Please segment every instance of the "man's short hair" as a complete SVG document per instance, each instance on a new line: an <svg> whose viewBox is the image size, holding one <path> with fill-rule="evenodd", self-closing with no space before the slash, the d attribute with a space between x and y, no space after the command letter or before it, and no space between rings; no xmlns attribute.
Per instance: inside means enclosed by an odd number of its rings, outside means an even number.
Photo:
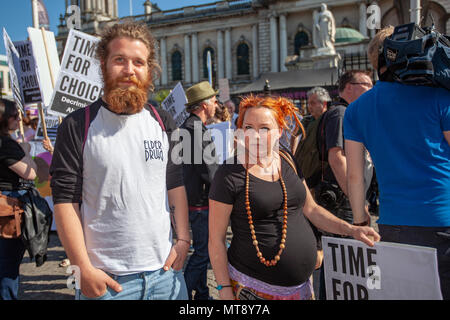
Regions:
<svg viewBox="0 0 450 320"><path fill-rule="evenodd" d="M380 51L383 47L384 40L391 35L394 31L394 27L392 26L387 26L379 31L373 38L369 43L367 49L368 57L372 66L373 66L374 70L378 71L378 59L380 52Z"/></svg>
<svg viewBox="0 0 450 320"><path fill-rule="evenodd" d="M214 96L207 99L201 101L193 105L186 107L186 112L191 113L195 111L203 105L201 104L209 104L211 101L215 96Z"/></svg>
<svg viewBox="0 0 450 320"><path fill-rule="evenodd" d="M315 87L313 88L307 92L307 96L309 99L311 95L316 95L318 99L321 103L328 102L332 101L331 100L330 96L327 90L321 87Z"/></svg>
<svg viewBox="0 0 450 320"><path fill-rule="evenodd" d="M344 91L347 84L356 81L356 77L354 77L358 74L364 74L370 77L371 79L372 75L370 71L362 70L350 70L341 75L339 79L338 86L338 90L340 94Z"/></svg>
<svg viewBox="0 0 450 320"><path fill-rule="evenodd" d="M153 88L153 82L159 75L161 69L155 56L155 41L147 26L141 23L133 22L124 22L126 23L116 24L106 28L102 31L101 39L97 46L96 53L97 58L102 62L106 62L109 53L108 46L111 41L117 38L129 38L134 40L138 40L144 43L148 50L149 54L147 61L150 75L152 80L152 84L151 88ZM102 66L102 71L105 72L105 71Z"/></svg>

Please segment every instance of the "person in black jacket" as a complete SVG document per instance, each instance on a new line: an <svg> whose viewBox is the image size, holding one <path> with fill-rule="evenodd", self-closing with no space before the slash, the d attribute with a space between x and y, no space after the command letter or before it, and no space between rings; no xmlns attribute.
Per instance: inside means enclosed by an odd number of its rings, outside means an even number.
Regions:
<svg viewBox="0 0 450 320"><path fill-rule="evenodd" d="M187 152L186 148L190 148L190 155L189 163L183 162L183 174L188 197L189 209L189 217L193 238L194 253L190 258L185 270L185 277L189 298L192 299L192 290L195 290L195 300L206 300L210 298L207 283L207 267L209 262L208 247L208 198L209 188L218 167L215 151L215 147L210 134L205 125L208 120L214 117L215 111L218 104L216 96L218 92L213 89L208 82L204 81L189 88L186 92L188 101L186 110L190 115L180 128L185 130L189 133L190 141L183 141L183 152Z"/></svg>
<svg viewBox="0 0 450 320"><path fill-rule="evenodd" d="M24 144L20 145L10 137L10 132L18 129L19 112L12 101L1 99L0 102L0 193L9 197L18 198L25 193L24 186L26 180L34 180L36 177L36 165L29 153L29 144ZM19 269L25 250L25 246L20 238L10 239L0 237L0 300L15 300L18 298L19 276Z"/></svg>

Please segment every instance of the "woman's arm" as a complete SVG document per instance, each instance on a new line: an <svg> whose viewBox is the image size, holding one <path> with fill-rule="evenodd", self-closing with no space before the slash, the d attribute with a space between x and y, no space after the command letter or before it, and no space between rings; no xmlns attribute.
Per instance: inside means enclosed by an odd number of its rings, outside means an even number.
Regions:
<svg viewBox="0 0 450 320"><path fill-rule="evenodd" d="M228 269L227 249L225 244L226 238L226 234L229 222L230 216L233 206L228 204L223 203L209 199L209 245L208 243L211 266L212 265L217 284L223 286L231 284ZM231 287L226 287L219 291L220 300L234 300L235 298Z"/></svg>
<svg viewBox="0 0 450 320"><path fill-rule="evenodd" d="M306 198L303 210L306 217L318 228L324 231L336 234L350 236L357 240L361 241L369 246L373 246L374 242L368 237L373 237L374 241L380 241L380 236L372 227L360 227L351 225L343 220L338 218L322 207L316 204L305 182L303 181L306 191Z"/></svg>
<svg viewBox="0 0 450 320"><path fill-rule="evenodd" d="M25 153L25 155L21 160L10 166L9 165L9 169L16 173L18 175L22 178L26 180L33 180L37 177L36 176L37 167L35 162L29 153L31 148L29 144L27 143L24 143L20 144Z"/></svg>

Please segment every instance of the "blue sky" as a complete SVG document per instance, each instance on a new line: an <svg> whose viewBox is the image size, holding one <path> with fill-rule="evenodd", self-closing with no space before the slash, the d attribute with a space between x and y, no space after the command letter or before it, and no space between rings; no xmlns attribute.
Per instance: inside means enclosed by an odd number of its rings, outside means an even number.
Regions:
<svg viewBox="0 0 450 320"><path fill-rule="evenodd" d="M28 36L26 28L32 26L32 19L31 0L2 0L0 12L0 30L6 29L12 41L26 40ZM65 7L65 0L44 0L49 15L51 31L57 34L57 27L59 24L59 16L64 13ZM168 10L191 5L196 5L215 2L219 0L159 0L154 2L163 10ZM119 17L130 16L130 0L118 0L119 8ZM143 4L146 0L132 0L133 10L134 15L144 14L144 9ZM5 50L3 40L2 32L1 30L0 49L0 54L5 54Z"/></svg>

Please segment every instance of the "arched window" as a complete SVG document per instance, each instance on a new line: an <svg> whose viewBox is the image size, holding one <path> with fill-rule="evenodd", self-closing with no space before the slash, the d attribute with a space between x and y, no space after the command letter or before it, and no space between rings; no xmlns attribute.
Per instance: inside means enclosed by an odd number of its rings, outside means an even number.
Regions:
<svg viewBox="0 0 450 320"><path fill-rule="evenodd" d="M249 48L247 44L243 42L243 43L239 44L237 48L237 74L240 75L249 75L250 73L249 52Z"/></svg>
<svg viewBox="0 0 450 320"><path fill-rule="evenodd" d="M309 44L309 38L308 34L304 31L301 31L296 34L294 43L295 51L295 55L299 55L300 48Z"/></svg>
<svg viewBox="0 0 450 320"><path fill-rule="evenodd" d="M182 57L180 51L176 50L178 51L173 52L172 55L171 59L172 67L172 79L173 81L182 80Z"/></svg>
<svg viewBox="0 0 450 320"><path fill-rule="evenodd" d="M210 51L211 57L212 73L212 77L215 78L215 70L214 66L215 64L215 60L214 49L210 47L208 47L204 49L203 54L203 78L204 78L208 79L208 74L207 59L207 55L208 51Z"/></svg>

